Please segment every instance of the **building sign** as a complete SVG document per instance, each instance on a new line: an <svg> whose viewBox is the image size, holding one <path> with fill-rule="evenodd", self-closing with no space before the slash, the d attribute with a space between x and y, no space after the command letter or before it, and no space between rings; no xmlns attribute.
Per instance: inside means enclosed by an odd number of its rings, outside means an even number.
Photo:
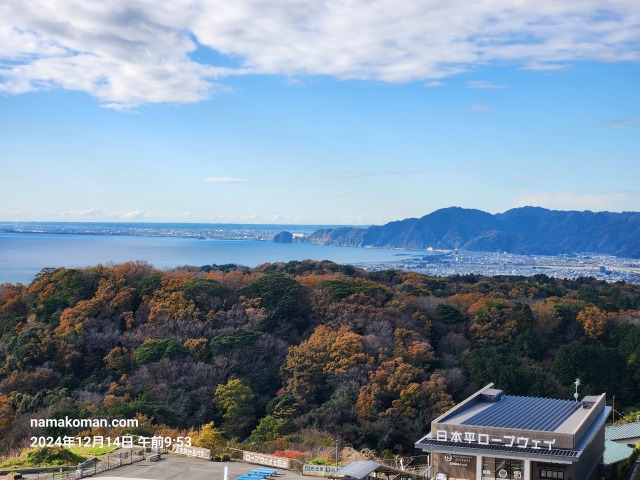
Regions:
<svg viewBox="0 0 640 480"><path fill-rule="evenodd" d="M286 458L262 454L244 451L243 454L243 460L247 462L252 463L274 467L286 469L290 469L290 459Z"/></svg>
<svg viewBox="0 0 640 480"><path fill-rule="evenodd" d="M497 437L487 434L472 432L457 432L459 431L450 432L443 430L436 430L436 440L438 441L484 445L497 444L509 447L513 447L539 449L547 448L551 450L553 445L556 443L556 439L550 440L541 440L531 439L527 437L521 437L513 435L506 435Z"/></svg>
<svg viewBox="0 0 640 480"><path fill-rule="evenodd" d="M208 460L211 458L211 453L210 449L196 447L182 446L174 445L172 451L177 454L184 455L192 457L201 458Z"/></svg>
<svg viewBox="0 0 640 480"><path fill-rule="evenodd" d="M468 455L435 453L433 455L433 462L440 477L436 476L436 478L447 478L468 479L475 478L477 457Z"/></svg>
<svg viewBox="0 0 640 480"><path fill-rule="evenodd" d="M319 465L305 464L303 466L303 475L318 476L329 476L336 472L338 468L334 466Z"/></svg>
<svg viewBox="0 0 640 480"><path fill-rule="evenodd" d="M467 468L476 457L471 456L467 455L451 454L444 454L444 458L451 466Z"/></svg>

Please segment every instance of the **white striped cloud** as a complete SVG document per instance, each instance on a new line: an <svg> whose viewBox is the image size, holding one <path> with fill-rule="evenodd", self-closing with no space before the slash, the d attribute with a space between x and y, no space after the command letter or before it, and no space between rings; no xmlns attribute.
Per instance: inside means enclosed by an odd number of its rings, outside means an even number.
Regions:
<svg viewBox="0 0 640 480"><path fill-rule="evenodd" d="M26 2L0 0L0 93L16 94L57 88L84 92L98 99L102 106L124 110L151 103L192 103L207 99L230 87L222 85L231 75L280 75L291 78L319 75L342 79L367 79L385 82L425 81L426 85L481 65L506 64L516 68L554 70L576 61L638 61L640 57L640 3L635 0L479 0L472 2L465 0L277 0L178 0L166 3L147 0L114 0L107 2L79 0L33 0ZM206 56L207 49L217 54Z"/></svg>

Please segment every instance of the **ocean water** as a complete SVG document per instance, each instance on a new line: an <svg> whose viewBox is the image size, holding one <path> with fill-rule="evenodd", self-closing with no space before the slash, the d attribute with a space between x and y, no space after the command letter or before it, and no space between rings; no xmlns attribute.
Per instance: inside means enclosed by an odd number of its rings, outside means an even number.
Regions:
<svg viewBox="0 0 640 480"><path fill-rule="evenodd" d="M283 262L308 259L333 261L337 263L354 265L390 262L404 258L408 254L425 255L426 252L383 249L336 247L306 244L281 244L257 240L231 240L207 238L161 237L142 236L42 233L26 233L0 232L0 283L30 283L35 275L44 267L82 267L136 260L146 261L158 268L171 268L184 265L197 266L232 263L253 267L266 262Z"/></svg>

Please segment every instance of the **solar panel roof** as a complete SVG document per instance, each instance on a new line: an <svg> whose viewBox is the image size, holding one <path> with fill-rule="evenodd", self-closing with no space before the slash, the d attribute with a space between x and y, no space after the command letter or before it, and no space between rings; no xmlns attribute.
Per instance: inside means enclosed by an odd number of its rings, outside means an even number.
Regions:
<svg viewBox="0 0 640 480"><path fill-rule="evenodd" d="M338 470L334 475L341 477L350 477L358 479L363 479L378 468L381 465L372 461L355 461Z"/></svg>
<svg viewBox="0 0 640 480"><path fill-rule="evenodd" d="M462 422L461 425L468 425L552 432L556 430L574 412L581 407L582 403L566 400L531 397L511 396L506 396Z"/></svg>
<svg viewBox="0 0 640 480"><path fill-rule="evenodd" d="M388 479L392 474L394 478L407 480L412 479L414 480L423 478L421 475L408 471L402 470L382 464L371 461L354 461L338 470L333 474L336 478L362 480L371 476L377 476L378 473L384 474Z"/></svg>

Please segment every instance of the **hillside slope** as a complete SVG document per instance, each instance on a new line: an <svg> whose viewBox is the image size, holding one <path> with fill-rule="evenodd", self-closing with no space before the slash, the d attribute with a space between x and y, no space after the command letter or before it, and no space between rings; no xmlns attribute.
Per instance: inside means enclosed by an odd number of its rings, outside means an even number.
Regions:
<svg viewBox="0 0 640 480"><path fill-rule="evenodd" d="M640 212L613 213L609 212L573 211L558 211L535 207L523 207L509 210L503 213L493 215L479 210L451 207L439 210L418 219L412 218L393 222L380 226L357 228L323 229L299 240L306 243L341 246L408 248L460 249L474 251L505 251L510 253L555 255L582 252L600 253L640 259Z"/></svg>

